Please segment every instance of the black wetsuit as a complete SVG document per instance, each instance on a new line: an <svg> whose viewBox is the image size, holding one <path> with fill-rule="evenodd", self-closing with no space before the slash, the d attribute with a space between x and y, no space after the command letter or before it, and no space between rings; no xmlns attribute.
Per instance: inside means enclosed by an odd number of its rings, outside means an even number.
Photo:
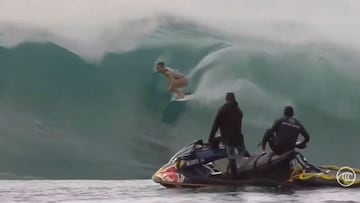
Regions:
<svg viewBox="0 0 360 203"><path fill-rule="evenodd" d="M237 101L229 101L222 106L218 111L213 123L209 138L209 141L214 140L215 135L219 127L220 129L220 141L225 145L245 148L244 140L242 132L242 120L243 114L238 105Z"/></svg>
<svg viewBox="0 0 360 203"><path fill-rule="evenodd" d="M223 105L218 111L213 123L209 138L210 143L214 141L216 132L220 127L220 136L219 140L226 146L227 154L229 159L229 163L228 170L230 169L233 176L236 177L236 164L235 160L236 160L235 154L236 154L235 150L236 148L239 154L243 154L249 156L249 155L245 148L244 140L242 132L242 120L243 114L239 107L237 101L229 101Z"/></svg>
<svg viewBox="0 0 360 203"><path fill-rule="evenodd" d="M267 141L272 149L276 154L281 154L285 152L290 151L295 149L297 140L300 133L304 138L302 143L298 144L299 148L305 147L306 143L310 141L310 137L306 130L300 122L295 119L291 117L285 116L275 121L275 122L271 129L267 130L263 138L262 145L264 149Z"/></svg>

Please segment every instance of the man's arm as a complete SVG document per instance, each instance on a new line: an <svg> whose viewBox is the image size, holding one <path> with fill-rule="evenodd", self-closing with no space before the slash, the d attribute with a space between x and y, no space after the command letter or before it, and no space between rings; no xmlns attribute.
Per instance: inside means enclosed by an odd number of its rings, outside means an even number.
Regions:
<svg viewBox="0 0 360 203"><path fill-rule="evenodd" d="M303 126L304 125L300 124L301 126L300 132L301 134L304 138L304 141L300 144L303 145L304 145L310 141L310 136L306 130Z"/></svg>
<svg viewBox="0 0 360 203"><path fill-rule="evenodd" d="M213 122L208 141L211 142L214 138L219 127L220 116L221 116L223 110L224 109L220 108L217 113Z"/></svg>
<svg viewBox="0 0 360 203"><path fill-rule="evenodd" d="M262 144L261 143L262 149L263 150L265 150L266 146L266 144L269 140L274 134L278 129L281 121L280 120L276 120L278 121L275 121L272 127L273 128L268 129L265 133L263 137Z"/></svg>

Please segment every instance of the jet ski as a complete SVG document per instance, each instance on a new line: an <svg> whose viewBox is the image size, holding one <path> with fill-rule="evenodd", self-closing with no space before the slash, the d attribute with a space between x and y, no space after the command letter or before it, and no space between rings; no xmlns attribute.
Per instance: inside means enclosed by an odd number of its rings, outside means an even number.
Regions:
<svg viewBox="0 0 360 203"><path fill-rule="evenodd" d="M265 152L252 155L251 156L237 155L236 159L237 167L237 174L235 178L227 172L228 160L226 150L223 146L219 145L215 147L209 143L205 143L201 140L197 140L184 147L171 157L169 161L157 171L152 177L153 181L165 187L171 188L172 187L193 188L215 186L244 186L248 185L278 187L294 186L325 187L329 186L342 187L360 187L360 170L347 167L343 168L331 166L316 167L307 162L304 156L300 153L296 151L290 151L280 155L270 152Z"/></svg>

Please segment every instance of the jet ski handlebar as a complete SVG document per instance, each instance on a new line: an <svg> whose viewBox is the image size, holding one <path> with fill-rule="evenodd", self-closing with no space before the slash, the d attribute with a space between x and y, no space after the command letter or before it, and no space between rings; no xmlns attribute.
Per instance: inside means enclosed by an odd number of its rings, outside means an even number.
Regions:
<svg viewBox="0 0 360 203"><path fill-rule="evenodd" d="M198 149L215 148L219 148L220 140L218 139L214 139L214 141L212 142L205 143L202 139L198 139L200 140L197 140L188 145L188 146L192 145L193 149Z"/></svg>
<svg viewBox="0 0 360 203"><path fill-rule="evenodd" d="M212 144L208 143L204 143L202 139L198 140L197 139L194 143L193 141L193 149L200 149L206 147L208 147Z"/></svg>

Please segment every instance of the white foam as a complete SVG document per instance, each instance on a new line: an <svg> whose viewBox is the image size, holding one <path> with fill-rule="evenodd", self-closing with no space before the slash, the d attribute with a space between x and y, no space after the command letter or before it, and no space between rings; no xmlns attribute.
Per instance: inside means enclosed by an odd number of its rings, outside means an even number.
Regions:
<svg viewBox="0 0 360 203"><path fill-rule="evenodd" d="M360 49L360 21L355 20L360 18L360 2L355 0L331 1L321 0L317 1L305 0L296 2L284 0L267 1L255 0L248 1L234 0L223 1L211 0L184 0L170 3L164 0L141 1L137 0L125 0L121 1L115 0L76 0L72 1L42 0L2 0L0 4L0 46L14 46L19 43L29 40L54 42L88 59L99 60L107 52L122 52L136 48L141 41L155 31L158 26L167 22L163 17L167 15L176 19L181 18L211 27L216 31L236 38L246 36L287 43L314 43L321 42L341 44L343 46Z"/></svg>

